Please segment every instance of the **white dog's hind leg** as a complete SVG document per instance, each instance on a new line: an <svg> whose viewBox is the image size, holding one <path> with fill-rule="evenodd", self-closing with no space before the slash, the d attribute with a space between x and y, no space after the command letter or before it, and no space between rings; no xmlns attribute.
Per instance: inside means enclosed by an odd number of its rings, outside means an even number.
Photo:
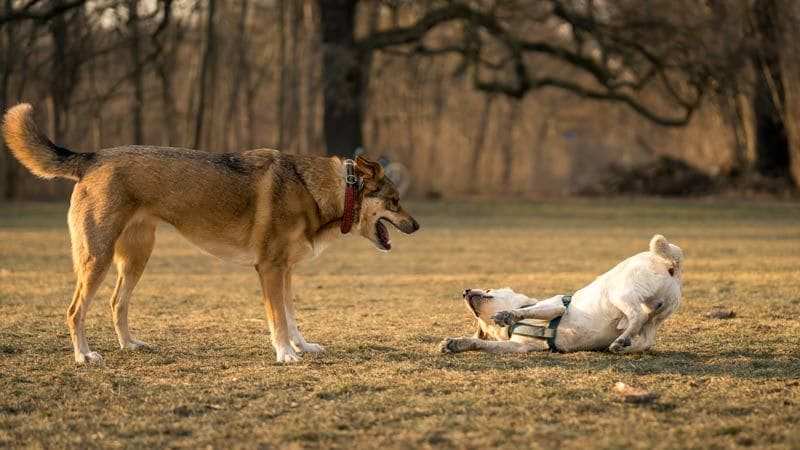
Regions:
<svg viewBox="0 0 800 450"><path fill-rule="evenodd" d="M644 306L638 299L629 299L611 300L611 303L621 311L627 320L627 326L620 336L613 342L609 348L610 352L621 353L625 349L632 345L632 339L642 331L642 327L646 324L649 318L649 314L645 311Z"/></svg>
<svg viewBox="0 0 800 450"><path fill-rule="evenodd" d="M551 299L544 300L531 307L516 309L509 311L503 311L496 313L493 317L494 322L501 326L508 326L525 319L530 319L551 320L561 316L565 313L567 309L561 300L561 296L557 296Z"/></svg>
<svg viewBox="0 0 800 450"><path fill-rule="evenodd" d="M440 352L447 354L452 353L459 353L469 351L482 351L490 353L523 353L538 350L538 346L532 343L517 342L511 341L488 341L472 338L464 337L462 338L450 338L441 342L439 348Z"/></svg>
<svg viewBox="0 0 800 450"><path fill-rule="evenodd" d="M624 349L623 353L632 353L646 351L653 347L655 342L656 332L658 328L666 317L657 317L652 319L643 326L640 333L634 338L631 346Z"/></svg>

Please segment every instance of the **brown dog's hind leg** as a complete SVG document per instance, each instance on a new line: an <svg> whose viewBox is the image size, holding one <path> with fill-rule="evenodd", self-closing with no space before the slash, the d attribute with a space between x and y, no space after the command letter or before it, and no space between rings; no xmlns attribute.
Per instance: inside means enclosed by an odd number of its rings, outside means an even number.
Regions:
<svg viewBox="0 0 800 450"><path fill-rule="evenodd" d="M148 344L134 338L130 332L127 319L131 295L146 266L153 248L155 237L155 224L143 222L136 222L127 226L117 240L115 244L114 261L117 271L117 284L110 301L115 329L121 349L132 349L149 348Z"/></svg>
<svg viewBox="0 0 800 450"><path fill-rule="evenodd" d="M627 348L631 347L633 338L641 332L643 326L647 323L649 316L638 299L621 299L617 300L612 298L611 302L615 306L624 314L628 322L627 326L620 336L610 345L609 350L614 353L623 353Z"/></svg>
<svg viewBox="0 0 800 450"><path fill-rule="evenodd" d="M113 239L106 234L99 232L91 226L87 226L75 218L71 209L70 214L70 231L72 239L73 262L77 280L75 291L67 312L67 319L74 351L75 360L79 363L97 361L101 359L100 353L91 351L86 339L84 322L90 302L104 278L110 266L113 249Z"/></svg>

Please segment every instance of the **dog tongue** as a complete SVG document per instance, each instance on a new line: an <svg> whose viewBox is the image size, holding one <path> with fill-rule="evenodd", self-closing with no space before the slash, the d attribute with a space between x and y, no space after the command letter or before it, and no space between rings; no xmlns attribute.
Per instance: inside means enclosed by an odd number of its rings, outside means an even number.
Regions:
<svg viewBox="0 0 800 450"><path fill-rule="evenodd" d="M384 225L379 220L376 224L376 228L378 231L380 238L383 243L388 243L389 238L388 231Z"/></svg>

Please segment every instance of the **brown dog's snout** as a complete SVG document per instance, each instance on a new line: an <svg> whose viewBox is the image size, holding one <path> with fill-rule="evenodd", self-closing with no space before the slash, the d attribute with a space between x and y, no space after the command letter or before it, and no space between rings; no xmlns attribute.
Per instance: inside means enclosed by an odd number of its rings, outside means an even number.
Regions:
<svg viewBox="0 0 800 450"><path fill-rule="evenodd" d="M420 224L412 217L408 215L408 219L400 222L398 227L396 227L406 234L411 234L415 232L420 229Z"/></svg>
<svg viewBox="0 0 800 450"><path fill-rule="evenodd" d="M420 229L420 225L412 216L411 220L413 231L411 232L415 232Z"/></svg>

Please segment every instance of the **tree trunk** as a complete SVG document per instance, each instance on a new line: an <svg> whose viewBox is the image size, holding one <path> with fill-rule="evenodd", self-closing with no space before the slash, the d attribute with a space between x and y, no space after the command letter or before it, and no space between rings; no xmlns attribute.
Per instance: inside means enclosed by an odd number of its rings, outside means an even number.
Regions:
<svg viewBox="0 0 800 450"><path fill-rule="evenodd" d="M68 78L66 75L67 71L66 62L67 57L66 52L68 36L66 24L63 15L59 15L54 18L50 24L50 33L54 43L52 58L53 63L50 88L50 93L52 101L51 119L51 138L57 143L63 141L63 134L65 130L63 112L70 87ZM60 1L56 1L55 4L60 4Z"/></svg>
<svg viewBox="0 0 800 450"><path fill-rule="evenodd" d="M233 73L230 85L229 98L229 105L225 116L230 122L226 127L228 134L227 146L231 149L241 150L242 142L242 132L241 117L239 105L240 91L240 87L243 82L243 76L248 71L247 62L247 50L246 33L248 9L249 0L242 0L241 8L237 26L236 49L238 54L236 62L232 68Z"/></svg>
<svg viewBox="0 0 800 450"><path fill-rule="evenodd" d="M508 117L506 121L507 128L504 134L503 142L500 149L501 150L502 164L503 169L500 181L499 191L507 193L510 192L513 161L514 127L518 120L520 101L515 99L508 100L511 104L509 110Z"/></svg>
<svg viewBox="0 0 800 450"><path fill-rule="evenodd" d="M277 0L278 14L278 73L278 99L277 104L278 134L277 145L279 150L285 149L285 113L286 83L287 77L286 50L286 0Z"/></svg>
<svg viewBox="0 0 800 450"><path fill-rule="evenodd" d="M371 62L370 52L357 47L354 38L356 0L319 0L321 17L323 53L324 101L323 121L326 151L330 155L352 157L354 151L363 145L362 126L364 97L367 88Z"/></svg>
<svg viewBox="0 0 800 450"><path fill-rule="evenodd" d="M301 72L302 80L301 84L303 97L302 106L302 122L305 128L301 133L304 137L304 143L300 151L305 154L318 154L321 146L320 139L320 91L321 87L320 66L320 41L318 19L318 12L315 8L315 0L304 0L304 30L306 37L306 55Z"/></svg>
<svg viewBox="0 0 800 450"><path fill-rule="evenodd" d="M196 117L193 144L193 148L197 149L200 147L204 122L205 110L207 100L207 96L213 99L213 86L208 90L209 78L213 78L211 73L215 68L216 47L214 26L215 10L216 0L209 0L208 5L208 12L206 30L206 45L200 71L198 108Z"/></svg>
<svg viewBox="0 0 800 450"><path fill-rule="evenodd" d="M800 10L796 7L795 0L779 0L781 15L781 47L780 56L785 105L784 116L789 147L790 170L796 185L800 184L800 56L797 51L796 44L800 39Z"/></svg>
<svg viewBox="0 0 800 450"><path fill-rule="evenodd" d="M0 82L0 108L4 111L9 107L9 101L10 79L15 67L16 56L14 51L18 48L15 39L15 27L13 23L9 23L4 26L3 59L3 68L2 79ZM19 164L11 154L10 151L3 151L5 180L4 185L3 195L5 199L10 200L15 198L17 194L17 188ZM12 0L5 0L4 5L4 13L10 13L13 8Z"/></svg>
<svg viewBox="0 0 800 450"><path fill-rule="evenodd" d="M474 142L474 146L471 161L469 176L466 181L469 183L468 188L469 192L474 192L478 191L480 181L482 177L479 173L481 157L484 146L490 119L491 107L495 96L491 94L485 94L485 98L480 122Z"/></svg>
<svg viewBox="0 0 800 450"><path fill-rule="evenodd" d="M760 40L760 44L754 57L754 64L756 75L753 108L755 119L756 154L755 169L764 176L791 179L789 145L785 123L785 97L781 72L780 49L780 36L777 6L775 0L758 0L755 4L755 22Z"/></svg>
<svg viewBox="0 0 800 450"><path fill-rule="evenodd" d="M133 67L132 76L132 82L134 90L134 96L131 108L131 113L133 121L133 144L140 144L144 142L142 113L144 100L143 75L143 68L141 67L139 21L138 8L139 0L128 0L128 26L130 38L130 49L131 63Z"/></svg>

